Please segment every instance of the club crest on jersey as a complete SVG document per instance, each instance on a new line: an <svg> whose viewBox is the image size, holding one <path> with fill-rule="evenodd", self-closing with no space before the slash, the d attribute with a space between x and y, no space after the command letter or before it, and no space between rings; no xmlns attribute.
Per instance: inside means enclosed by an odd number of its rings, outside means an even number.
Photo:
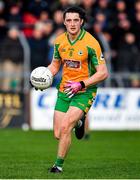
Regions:
<svg viewBox="0 0 140 180"><path fill-rule="evenodd" d="M83 55L83 51L81 50L79 50L78 53L78 55L81 55L79 56Z"/></svg>
<svg viewBox="0 0 140 180"><path fill-rule="evenodd" d="M100 60L104 60L104 57L102 53L101 52L100 59Z"/></svg>
<svg viewBox="0 0 140 180"><path fill-rule="evenodd" d="M69 50L69 56L72 57L73 55L74 50L75 49L71 48Z"/></svg>

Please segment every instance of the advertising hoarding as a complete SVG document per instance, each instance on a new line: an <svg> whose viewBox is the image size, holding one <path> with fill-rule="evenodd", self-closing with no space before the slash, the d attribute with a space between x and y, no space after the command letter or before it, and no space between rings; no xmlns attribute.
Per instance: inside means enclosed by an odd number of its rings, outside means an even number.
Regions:
<svg viewBox="0 0 140 180"><path fill-rule="evenodd" d="M140 90L138 89L108 88L99 88L97 94L96 99L90 110L88 114L90 123L89 125L90 129L105 130L134 130L140 129ZM42 92L40 91L31 90L31 125L32 129L52 129L53 127L53 118L54 108L57 96L57 90L54 88L50 88L47 90Z"/></svg>
<svg viewBox="0 0 140 180"><path fill-rule="evenodd" d="M0 128L13 127L21 127L24 122L24 94L22 93L12 92L8 92L0 91Z"/></svg>

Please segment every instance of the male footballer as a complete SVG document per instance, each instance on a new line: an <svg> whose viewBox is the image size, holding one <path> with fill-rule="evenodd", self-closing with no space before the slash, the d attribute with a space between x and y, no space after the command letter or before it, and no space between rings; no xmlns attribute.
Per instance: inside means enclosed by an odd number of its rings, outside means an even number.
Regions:
<svg viewBox="0 0 140 180"><path fill-rule="evenodd" d="M85 31L83 27L85 19L85 11L77 6L72 6L65 10L63 16L64 20L64 24L66 28L66 32L57 37L55 41L55 47L54 52L53 59L51 63L48 67L54 76L59 71L61 64L63 68L62 73L62 79L58 87L58 92L57 101L55 106L54 119L54 136L59 140L58 147L57 157L55 162L49 171L53 173L61 173L63 169L63 164L70 147L71 143L71 136L73 128L75 128L75 134L78 139L81 139L84 135L84 123L85 117L93 102L95 98L97 90L97 84L104 80L108 77L108 72L105 60L102 54L100 46L96 39L89 33Z"/></svg>

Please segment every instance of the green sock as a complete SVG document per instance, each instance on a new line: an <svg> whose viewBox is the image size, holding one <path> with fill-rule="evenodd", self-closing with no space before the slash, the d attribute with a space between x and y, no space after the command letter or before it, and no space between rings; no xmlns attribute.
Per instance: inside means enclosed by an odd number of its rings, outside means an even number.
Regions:
<svg viewBox="0 0 140 180"><path fill-rule="evenodd" d="M62 168L64 161L64 159L60 157L57 157L56 162L55 160L55 165Z"/></svg>

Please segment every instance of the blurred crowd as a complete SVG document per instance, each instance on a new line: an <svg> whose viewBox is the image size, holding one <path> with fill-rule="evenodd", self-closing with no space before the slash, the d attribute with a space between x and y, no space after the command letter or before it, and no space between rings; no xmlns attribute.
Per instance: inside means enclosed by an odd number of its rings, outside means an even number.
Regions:
<svg viewBox="0 0 140 180"><path fill-rule="evenodd" d="M87 19L84 28L92 34L100 43L106 59L110 72L115 73L132 73L131 82L125 84L125 86L140 87L140 81L138 73L140 73L140 0L29 0L0 0L0 71L4 74L12 73L9 75L0 76L2 78L0 86L5 90L9 90L11 88L19 88L18 84L21 84L21 80L20 76L15 75L14 79L12 74L17 74L23 71L24 51L21 41L19 37L22 31L26 39L30 50L30 66L31 70L39 66L47 66L51 62L53 51L53 44L55 37L64 32L65 28L63 24L63 11L70 5L77 4L86 10L87 14ZM55 79L56 83L60 76L58 75Z"/></svg>

